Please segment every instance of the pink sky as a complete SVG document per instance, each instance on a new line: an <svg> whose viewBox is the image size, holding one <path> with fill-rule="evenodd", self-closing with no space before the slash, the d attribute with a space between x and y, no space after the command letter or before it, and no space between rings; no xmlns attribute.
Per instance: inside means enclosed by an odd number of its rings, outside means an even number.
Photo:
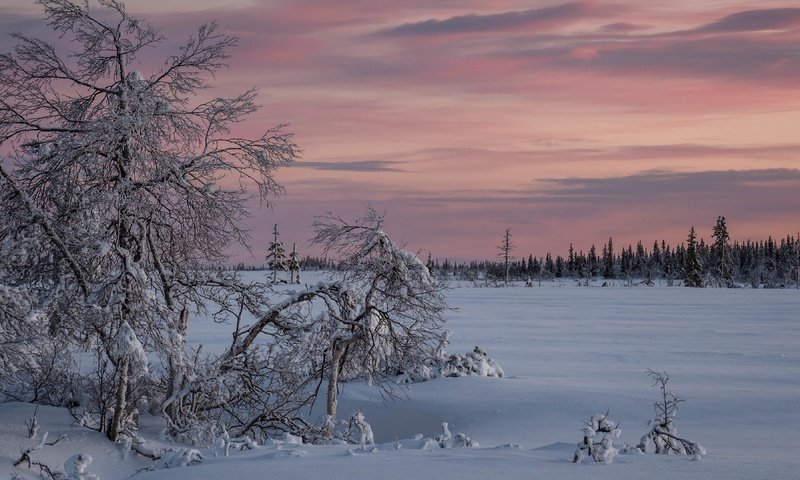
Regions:
<svg viewBox="0 0 800 480"><path fill-rule="evenodd" d="M673 244L683 241L691 224L707 239L717 215L726 215L733 239L757 239L800 232L800 7L789 1L545 1L299 0L171 1L127 1L129 11L162 28L169 39L156 54L164 54L201 22L217 20L223 32L240 36L240 46L231 52L230 69L218 73L214 95L228 95L255 85L263 108L241 130L254 135L277 123L289 123L304 153L301 161L277 174L287 191L270 210L254 210L250 224L255 256L234 248L234 260L260 264L273 223L279 223L284 242L297 242L301 252L316 253L307 246L313 216L329 212L354 218L370 205L387 212L387 231L411 250L431 251L434 257L491 258L506 226L511 229L518 255L564 254L570 241L583 251L613 236L617 245L663 238ZM45 32L28 0L6 0L0 8L0 31ZM11 40L4 36L2 50L10 49Z"/></svg>

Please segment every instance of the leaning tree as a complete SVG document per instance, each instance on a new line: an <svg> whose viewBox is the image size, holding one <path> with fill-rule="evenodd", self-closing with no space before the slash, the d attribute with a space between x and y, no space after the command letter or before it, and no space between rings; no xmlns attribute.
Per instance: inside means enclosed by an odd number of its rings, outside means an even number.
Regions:
<svg viewBox="0 0 800 480"><path fill-rule="evenodd" d="M420 258L396 245L383 230L383 216L370 208L363 217L350 221L330 214L318 218L314 225L316 234L312 242L321 245L326 256L333 255L337 266L335 278L344 290L333 302L329 302L321 325L324 331L322 348L311 349L325 355L320 361L327 383L326 413L331 419L337 415L337 393L341 379L364 378L390 394L393 383L386 380L436 357L444 336L442 329L443 315L447 308L443 293L445 285L434 277Z"/></svg>
<svg viewBox="0 0 800 480"><path fill-rule="evenodd" d="M394 392L392 378L436 358L443 340L444 285L435 279L417 256L398 247L383 230L383 217L370 208L365 216L352 221L331 215L317 218L315 241L336 264L330 278L269 303L267 293L251 288L235 299L240 302L237 317L245 310L256 316L254 321L237 321L230 346L220 357L199 360L195 375L166 401L173 414L168 416L170 428L191 438L216 423L235 434L269 435L277 430L301 435L308 441L329 441L334 432L339 390L346 380L364 379L391 396ZM321 395L325 396L326 420L322 425L310 424L301 414L301 408L314 402Z"/></svg>
<svg viewBox="0 0 800 480"><path fill-rule="evenodd" d="M214 23L202 25L177 51L159 63L152 58L164 38L157 28L130 15L120 1L98 0L99 7L70 0L39 0L47 21L60 37L59 46L17 32L12 52L0 55L0 148L9 153L0 164L0 195L4 202L0 234L0 322L23 318L29 322L46 323L40 334L82 348L96 347L99 363L109 363L114 372L108 409L101 409L99 427L114 441L134 418L137 406L131 392L138 391L144 368L141 351L159 355L168 369L161 396L168 399L185 387L189 363L184 345L187 312L212 297L225 305L232 297L253 299L237 277L202 267L225 259L225 249L233 242L246 242L247 236L241 225L249 190L263 199L280 191L273 172L298 156L298 148L280 125L253 139L232 134L232 128L257 109L252 89L230 98L199 98L214 73L224 67L228 50L237 39L220 33ZM18 325L19 334L30 336L33 329ZM13 335L0 324L3 335Z"/></svg>

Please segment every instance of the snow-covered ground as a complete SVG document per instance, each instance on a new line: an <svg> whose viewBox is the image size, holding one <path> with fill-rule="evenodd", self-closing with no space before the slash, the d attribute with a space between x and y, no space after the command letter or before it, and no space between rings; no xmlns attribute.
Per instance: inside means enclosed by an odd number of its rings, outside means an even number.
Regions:
<svg viewBox="0 0 800 480"><path fill-rule="evenodd" d="M385 401L375 388L361 383L345 383L339 408L342 418L360 409L372 425L378 447L364 451L348 446L272 445L219 458L206 449L204 463L181 469L137 473L140 479L294 478L361 479L524 478L528 479L609 478L783 479L800 478L800 456L796 452L800 410L800 290L786 290L590 287L547 283L535 288L478 288L454 285L447 298L454 311L447 314L451 353L464 353L479 345L504 368L506 378L442 378L410 386L401 399ZM688 457L645 455L618 455L612 465L575 465L570 462L583 424L593 414L610 410L610 419L619 421L623 433L617 443L637 443L646 426L658 394L644 372L648 369L668 371L673 392L685 397L676 422L680 434L702 444L709 453L697 462ZM72 419L61 409L39 408L41 431L50 431L51 438L66 432L68 439L33 454L34 458L59 468L74 453L89 453L95 458L88 470L104 479L126 478L149 464L104 441L100 436L71 425ZM26 438L24 421L34 411L31 405L0 404L0 478L34 478L27 469L12 469L12 461L35 442ZM477 449L423 449L424 441L411 440L417 432L428 438L437 436L445 420L453 433L465 433L481 444ZM191 340L211 349L222 349L230 337L228 327L199 319L190 326ZM158 428L155 424L144 432L153 438Z"/></svg>

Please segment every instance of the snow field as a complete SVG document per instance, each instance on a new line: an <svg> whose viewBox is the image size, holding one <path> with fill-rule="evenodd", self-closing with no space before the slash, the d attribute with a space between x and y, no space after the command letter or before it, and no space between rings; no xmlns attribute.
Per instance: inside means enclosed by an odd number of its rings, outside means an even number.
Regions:
<svg viewBox="0 0 800 480"><path fill-rule="evenodd" d="M137 473L141 479L282 478L368 479L499 478L606 478L797 479L800 463L794 447L800 395L800 290L576 287L545 283L540 288L474 288L456 284L446 297L455 310L447 314L451 353L467 353L477 344L505 369L506 378L442 378L400 389L400 398L386 401L375 388L360 382L344 383L339 408L341 419L360 409L371 424L378 447L361 451L355 446L323 446L276 444L217 458L212 450L204 450L205 462L190 468ZM607 410L623 431L614 445L635 444L645 429L658 393L644 372L647 368L669 372L671 391L686 398L675 423L681 435L703 444L709 454L696 462L687 457L646 455L618 455L612 465L573 465L570 460L581 435L582 420ZM33 455L58 468L74 453L88 453L95 458L87 470L105 479L126 478L148 463L86 431L70 425L71 419L63 410L40 408L41 431L67 432L70 439ZM36 478L27 471L10 467L22 449L35 444L25 436L24 420L30 416L32 405L0 405L0 478ZM448 421L451 433L464 433L480 443L479 449L424 449L424 442L412 440L417 433L433 438L441 432L441 421ZM190 340L214 351L224 348L229 340L229 327L197 318L190 325ZM157 421L147 419L146 437L156 437ZM319 402L309 418L317 421L322 406ZM303 278L315 282L313 271Z"/></svg>

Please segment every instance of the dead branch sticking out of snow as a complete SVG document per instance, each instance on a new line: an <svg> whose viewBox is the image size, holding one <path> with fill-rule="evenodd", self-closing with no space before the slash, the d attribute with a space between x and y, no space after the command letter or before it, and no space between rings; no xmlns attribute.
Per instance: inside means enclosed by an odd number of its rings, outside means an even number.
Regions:
<svg viewBox="0 0 800 480"><path fill-rule="evenodd" d="M50 432L44 432L38 444L31 447L22 452L20 458L16 460L13 466L16 467L26 462L29 469L33 465L39 466L40 470L47 473L49 473L52 478L49 467L38 462L34 462L31 457L32 453L41 449L46 446L53 446L62 440L66 438L66 435L61 435L55 440L51 442L46 442Z"/></svg>

